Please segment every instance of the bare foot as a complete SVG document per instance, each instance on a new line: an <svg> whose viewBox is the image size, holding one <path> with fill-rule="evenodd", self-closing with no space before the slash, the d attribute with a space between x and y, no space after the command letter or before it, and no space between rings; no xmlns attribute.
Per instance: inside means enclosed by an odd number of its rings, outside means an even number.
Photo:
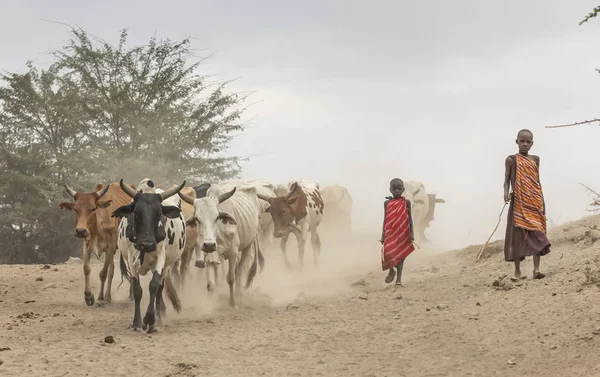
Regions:
<svg viewBox="0 0 600 377"><path fill-rule="evenodd" d="M391 283L394 279L396 275L396 273L393 267L391 268L390 268L389 272L385 279L385 281L387 284Z"/></svg>
<svg viewBox="0 0 600 377"><path fill-rule="evenodd" d="M396 282L395 285L395 287L403 287L403 284L400 282Z"/></svg>

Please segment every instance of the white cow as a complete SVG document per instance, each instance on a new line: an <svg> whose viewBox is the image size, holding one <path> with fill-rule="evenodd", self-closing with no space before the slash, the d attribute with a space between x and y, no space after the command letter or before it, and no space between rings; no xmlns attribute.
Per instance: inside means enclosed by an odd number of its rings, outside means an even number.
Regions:
<svg viewBox="0 0 600 377"><path fill-rule="evenodd" d="M272 196L258 195L259 198L269 203L268 211L272 216L274 224L274 238L281 238L281 247L285 264L288 269L292 266L287 258L286 247L290 232L295 234L298 244L298 258L299 268L303 269L305 246L309 231L311 234L311 241L313 249L315 266L318 266L318 257L321 251L321 241L317 229L322 220L325 206L319 190L319 183L312 181L303 180L299 181L293 181L288 184L288 192L283 196Z"/></svg>
<svg viewBox="0 0 600 377"><path fill-rule="evenodd" d="M327 210L324 214L322 227L344 236L351 236L352 232L352 210L353 200L346 188L340 185L325 186L321 191L322 197Z"/></svg>
<svg viewBox="0 0 600 377"><path fill-rule="evenodd" d="M436 198L436 194L427 194L423 183L414 181L404 181L405 189L403 196L411 202L411 208L415 238L417 242L426 242L428 241L425 235L425 230L433 219L435 206L436 203L445 203L444 199Z"/></svg>
<svg viewBox="0 0 600 377"><path fill-rule="evenodd" d="M206 259L208 282L208 290L212 291L218 278L218 267L221 256L227 259L228 267L227 280L230 292L230 303L231 307L237 307L237 301L242 299L242 276L244 275L246 262L251 263L247 276L246 289L250 286L257 272L260 256L259 233L259 216L261 212L261 208L256 192L256 187L249 185L236 187L226 192L218 184L214 184L208 189L206 197L194 200L183 194L179 194L184 201L195 206L194 217L188 220L187 225L200 227L199 234L203 234L203 239L196 242L202 242L201 250L209 254Z"/></svg>
<svg viewBox="0 0 600 377"><path fill-rule="evenodd" d="M122 218L119 225L117 245L121 253L120 260L121 275L132 283L135 306L134 317L131 327L135 330L142 328L150 332L154 332L156 323L160 323L161 316L166 312L162 294L164 288L176 312L181 312L181 303L172 278L171 270L174 263L180 258L185 246L185 222L181 212L180 199L175 195L184 187L185 181L179 186L166 190L155 189L155 193L149 192L137 192L132 188L123 184L121 179L120 184L122 190L134 199L132 203L120 207L112 213L113 217ZM150 298L149 305L142 323L140 304L142 296L142 290L139 279L139 275L145 276L149 270L153 272L149 287Z"/></svg>

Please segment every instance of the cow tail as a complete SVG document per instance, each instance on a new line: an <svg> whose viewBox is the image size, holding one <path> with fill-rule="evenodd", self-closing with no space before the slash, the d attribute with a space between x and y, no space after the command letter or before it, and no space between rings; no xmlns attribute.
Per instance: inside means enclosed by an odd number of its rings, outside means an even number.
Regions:
<svg viewBox="0 0 600 377"><path fill-rule="evenodd" d="M265 260L261 250L259 248L258 253L258 263L260 268L260 272L262 273L264 269L264 264Z"/></svg>
<svg viewBox="0 0 600 377"><path fill-rule="evenodd" d="M164 280L164 288L168 297L171 302L174 309L177 313L180 313L182 309L181 301L176 287L173 281L173 276L171 270L167 275Z"/></svg>
<svg viewBox="0 0 600 377"><path fill-rule="evenodd" d="M117 291L123 282L123 279L127 280L131 285L131 275L128 269L124 259L122 253L120 253L120 259L119 264L121 275L121 282L117 288Z"/></svg>
<svg viewBox="0 0 600 377"><path fill-rule="evenodd" d="M259 244L256 240L254 246L255 250L254 257L252 264L248 273L247 281L245 286L244 289L248 289L251 285L255 276L256 276L257 272L257 268L260 252Z"/></svg>

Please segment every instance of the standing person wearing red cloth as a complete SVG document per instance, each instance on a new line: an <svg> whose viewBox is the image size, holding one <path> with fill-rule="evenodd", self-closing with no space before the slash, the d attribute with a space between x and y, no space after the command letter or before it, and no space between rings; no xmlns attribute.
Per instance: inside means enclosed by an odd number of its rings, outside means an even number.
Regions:
<svg viewBox="0 0 600 377"><path fill-rule="evenodd" d="M539 176L540 157L528 154L533 144L533 135L531 131L524 129L518 132L516 142L519 150L518 154L508 156L505 161L504 198L505 203L510 203L508 215L504 249L506 261L514 262L516 279L526 278L521 274L520 263L528 256L533 256L533 279L543 279L546 275L540 271L540 257L549 253L551 244L546 235L546 228L545 203ZM508 192L512 186L512 193Z"/></svg>
<svg viewBox="0 0 600 377"><path fill-rule="evenodd" d="M414 251L414 236L411 212L411 203L401 195L404 193L404 184L401 179L396 178L390 181L390 192L393 197L386 197L384 204L384 218L382 236L380 241L383 245L382 250L382 270L389 270L388 274L384 281L389 284L396 278L396 286L402 286L401 279L404 259Z"/></svg>

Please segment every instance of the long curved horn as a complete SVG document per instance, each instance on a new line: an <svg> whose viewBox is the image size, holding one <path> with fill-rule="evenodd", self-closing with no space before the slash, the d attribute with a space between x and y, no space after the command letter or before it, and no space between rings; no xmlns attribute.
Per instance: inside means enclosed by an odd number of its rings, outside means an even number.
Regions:
<svg viewBox="0 0 600 377"><path fill-rule="evenodd" d="M238 187L234 187L231 191L224 193L218 196L218 202L221 203L230 198L236 192L237 188Z"/></svg>
<svg viewBox="0 0 600 377"><path fill-rule="evenodd" d="M132 189L130 186L126 185L123 183L123 179L121 179L119 183L122 190L132 198L136 198L135 197L137 194L136 190Z"/></svg>
<svg viewBox="0 0 600 377"><path fill-rule="evenodd" d="M163 200L163 201L172 196L178 193L185 185L186 181L185 180L177 187L175 187L162 192L161 194L160 192L161 200Z"/></svg>
<svg viewBox="0 0 600 377"><path fill-rule="evenodd" d="M269 203L272 198L265 195L259 194L257 194L258 198Z"/></svg>
<svg viewBox="0 0 600 377"><path fill-rule="evenodd" d="M100 198L109 190L110 186L110 185L111 184L107 185L102 189L101 190L96 192L96 193L98 196L98 198Z"/></svg>
<svg viewBox="0 0 600 377"><path fill-rule="evenodd" d="M285 199L286 201L290 199L296 190L298 186L298 183L296 182L294 182L291 186L287 194L286 192Z"/></svg>
<svg viewBox="0 0 600 377"><path fill-rule="evenodd" d="M179 190L178 194L183 201L193 206L194 204L194 199L189 196L188 196L180 191Z"/></svg>
<svg viewBox="0 0 600 377"><path fill-rule="evenodd" d="M67 184L64 184L65 187L68 194L74 199L75 196L77 192L69 187Z"/></svg>

